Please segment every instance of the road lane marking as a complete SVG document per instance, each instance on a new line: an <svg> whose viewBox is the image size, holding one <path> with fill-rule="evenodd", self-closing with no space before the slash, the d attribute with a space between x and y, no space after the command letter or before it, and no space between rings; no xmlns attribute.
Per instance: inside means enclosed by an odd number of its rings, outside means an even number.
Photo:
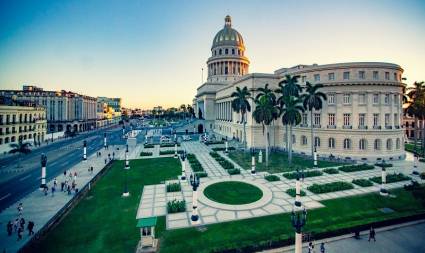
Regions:
<svg viewBox="0 0 425 253"><path fill-rule="evenodd" d="M8 194L7 194L0 198L0 201L4 199L5 199L11 195L9 192Z"/></svg>
<svg viewBox="0 0 425 253"><path fill-rule="evenodd" d="M18 180L21 181L22 181L26 179L32 175L28 175L20 179Z"/></svg>

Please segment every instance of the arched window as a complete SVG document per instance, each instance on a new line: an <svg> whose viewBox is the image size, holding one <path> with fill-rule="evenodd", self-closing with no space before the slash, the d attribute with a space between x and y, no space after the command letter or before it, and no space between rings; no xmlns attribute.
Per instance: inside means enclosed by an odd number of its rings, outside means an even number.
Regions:
<svg viewBox="0 0 425 253"><path fill-rule="evenodd" d="M399 150L400 148L400 140L398 137L396 140L396 149Z"/></svg>
<svg viewBox="0 0 425 253"><path fill-rule="evenodd" d="M374 149L377 150L381 150L381 140L379 139L375 139L374 144Z"/></svg>
<svg viewBox="0 0 425 253"><path fill-rule="evenodd" d="M15 136L12 136L11 138L11 142L15 142L16 140Z"/></svg>
<svg viewBox="0 0 425 253"><path fill-rule="evenodd" d="M387 139L386 145L387 149L388 150L392 150L392 139Z"/></svg>
<svg viewBox="0 0 425 253"><path fill-rule="evenodd" d="M223 54L222 53L222 49L219 49L219 55Z"/></svg>
<svg viewBox="0 0 425 253"><path fill-rule="evenodd" d="M344 139L344 144L343 142L344 148L345 149L351 149L351 140L349 139Z"/></svg>
<svg viewBox="0 0 425 253"><path fill-rule="evenodd" d="M226 47L225 52L226 56L228 53L228 49Z"/></svg>
<svg viewBox="0 0 425 253"><path fill-rule="evenodd" d="M294 135L292 135L292 143L295 144L296 142L296 136Z"/></svg>
<svg viewBox="0 0 425 253"><path fill-rule="evenodd" d="M232 49L232 55L235 55L235 49Z"/></svg>
<svg viewBox="0 0 425 253"><path fill-rule="evenodd" d="M307 145L307 137L303 135L302 137L301 135L301 141L302 145Z"/></svg>
<svg viewBox="0 0 425 253"><path fill-rule="evenodd" d="M315 137L314 140L314 146L316 147L320 147L320 138L319 137Z"/></svg>
<svg viewBox="0 0 425 253"><path fill-rule="evenodd" d="M335 147L335 139L333 138L329 138L328 143L328 147L334 149Z"/></svg>
<svg viewBox="0 0 425 253"><path fill-rule="evenodd" d="M361 139L359 142L359 149L362 150L366 150L367 148L367 140L365 139Z"/></svg>

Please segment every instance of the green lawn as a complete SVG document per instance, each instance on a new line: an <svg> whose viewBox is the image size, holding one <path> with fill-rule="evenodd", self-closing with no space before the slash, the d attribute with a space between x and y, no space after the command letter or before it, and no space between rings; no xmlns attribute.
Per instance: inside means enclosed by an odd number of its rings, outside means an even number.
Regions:
<svg viewBox="0 0 425 253"><path fill-rule="evenodd" d="M263 196L263 192L257 187L253 185L246 183L234 181L225 182L217 183L211 185L205 188L204 193L206 197L212 200L220 203L227 204L237 205L246 204L254 202L258 200Z"/></svg>
<svg viewBox="0 0 425 253"><path fill-rule="evenodd" d="M206 226L206 230L201 230L194 228L189 228L165 231L162 236L161 243L161 253L196 252L208 252L242 247L255 244L266 244L270 241L284 240L293 237L294 231L290 222L290 213L282 214L216 224ZM306 232L315 233L355 226L388 219L403 217L416 214L425 213L425 190L423 187L420 192L422 195L422 200L415 198L412 193L401 189L393 190L391 193L398 196L394 198L382 197L377 193L325 201L321 202L327 207L311 210L308 212L307 219ZM392 213L383 213L378 209L387 207L396 211Z"/></svg>
<svg viewBox="0 0 425 253"><path fill-rule="evenodd" d="M406 143L405 146L405 150L413 153L415 149L414 146L414 144L410 143ZM423 149L422 151L421 144L419 143L417 143L416 149L417 153L418 151L420 156L421 155L423 154Z"/></svg>
<svg viewBox="0 0 425 253"><path fill-rule="evenodd" d="M130 168L129 175L128 173L130 197L122 198L121 195L123 190L124 176L123 169L124 165L124 161L116 161L110 170L98 182L91 190L87 197L78 204L71 212L41 243L40 248L37 252L67 252L71 253L80 252L134 252L136 246L140 238L140 233L136 226L136 214L142 191L144 185L157 184L167 179L174 179L181 174L181 166L179 160L172 158L158 158L156 159L130 160ZM162 216L158 221L158 233L160 234L165 227L165 220Z"/></svg>
<svg viewBox="0 0 425 253"><path fill-rule="evenodd" d="M280 152L276 152L270 153L269 160L269 165L266 169L265 158L265 154L263 151L263 163L258 163L258 155L256 155L256 171L267 171L271 173L287 172L295 170L297 168L304 168L308 169L313 167L313 161L310 159L294 155L292 161L292 166L289 165L286 153ZM251 153L238 150L229 152L229 157L243 168L247 170L251 170ZM325 161L318 161L318 168L328 167L342 165L341 163Z"/></svg>

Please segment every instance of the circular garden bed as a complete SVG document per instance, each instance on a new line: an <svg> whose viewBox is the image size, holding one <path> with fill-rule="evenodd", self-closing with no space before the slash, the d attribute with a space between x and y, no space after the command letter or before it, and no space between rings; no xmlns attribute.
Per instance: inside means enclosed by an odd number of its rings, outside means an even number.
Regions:
<svg viewBox="0 0 425 253"><path fill-rule="evenodd" d="M263 193L261 189L251 184L235 181L226 181L212 184L205 188L203 192L206 197L211 200L219 203L233 205L240 205L252 203L262 199Z"/></svg>

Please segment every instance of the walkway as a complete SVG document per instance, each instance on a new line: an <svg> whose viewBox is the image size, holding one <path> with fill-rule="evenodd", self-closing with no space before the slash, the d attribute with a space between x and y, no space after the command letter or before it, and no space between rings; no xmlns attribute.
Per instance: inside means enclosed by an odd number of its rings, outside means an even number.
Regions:
<svg viewBox="0 0 425 253"><path fill-rule="evenodd" d="M46 197L39 189L34 191L0 213L0 225L2 229L0 231L0 240L1 250L6 250L6 252L16 252L29 241L28 230L24 231L22 240L17 241L17 233L15 232L12 236L8 237L6 230L6 225L9 220L12 221L17 218L17 206L20 201L23 205L23 217L25 220L27 226L28 221L32 221L35 223L34 232L38 231L72 199L75 195L69 195L65 192L60 192L60 184L65 178L61 175L57 177L58 188L53 198L50 191ZM112 152L115 152L116 158L122 158L124 149L122 145L118 151L115 146L109 146L109 150L100 150L103 156L99 157L94 154L88 157L87 161L82 161L67 171L70 172L77 172L77 178L76 180L77 188L82 189L105 165L105 159L107 159L109 153L112 158ZM88 168L92 166L94 170L93 174L88 172ZM50 189L53 185L53 179L47 183ZM47 165L47 174L49 170L49 162Z"/></svg>

